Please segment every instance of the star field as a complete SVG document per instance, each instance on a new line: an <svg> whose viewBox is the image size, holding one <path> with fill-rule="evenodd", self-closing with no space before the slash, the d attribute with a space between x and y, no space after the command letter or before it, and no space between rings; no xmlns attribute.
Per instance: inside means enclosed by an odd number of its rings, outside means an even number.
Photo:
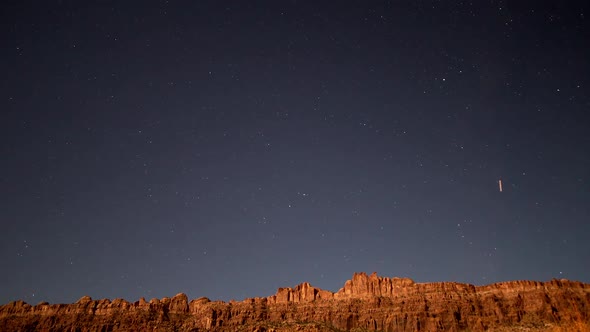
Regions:
<svg viewBox="0 0 590 332"><path fill-rule="evenodd" d="M588 4L573 2L546 4L529 1L513 4L503 1L320 2L308 1L126 1L48 1L40 3L10 1L2 11L1 90L0 233L0 304L19 299L35 304L41 301L72 303L85 294L97 298L159 298L185 292L191 299L202 296L225 300L274 294L276 288L306 282L335 292L356 270L410 278L418 282L453 281L482 284L508 280L565 278L590 282L590 241L590 134L590 66Z"/></svg>

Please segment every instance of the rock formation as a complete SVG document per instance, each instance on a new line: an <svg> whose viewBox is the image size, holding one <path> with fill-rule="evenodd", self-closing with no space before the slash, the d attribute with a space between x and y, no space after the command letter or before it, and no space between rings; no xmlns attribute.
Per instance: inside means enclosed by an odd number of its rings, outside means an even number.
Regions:
<svg viewBox="0 0 590 332"><path fill-rule="evenodd" d="M430 283L415 283L411 279L379 277L375 274L357 273L336 293L316 288L305 282L293 288L280 288L275 295L229 303L201 298L190 301L184 293L171 298L153 299L148 302L143 298L133 303L120 299L93 300L86 295L73 304L49 304L45 302L33 306L19 300L0 307L0 331L244 331L256 332L303 331L489 331L590 331L590 284L565 280L552 280L548 282L524 281L505 282L482 286L450 282Z"/></svg>

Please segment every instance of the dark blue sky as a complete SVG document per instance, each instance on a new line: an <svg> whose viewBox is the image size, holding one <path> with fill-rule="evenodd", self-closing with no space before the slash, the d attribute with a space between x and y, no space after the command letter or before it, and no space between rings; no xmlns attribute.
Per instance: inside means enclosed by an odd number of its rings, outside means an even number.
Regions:
<svg viewBox="0 0 590 332"><path fill-rule="evenodd" d="M356 270L412 278L417 281L455 281L479 284L518 279L546 280L556 277L590 282L590 154L590 66L588 5L532 2L474 1L449 5L437 1L371 2L263 1L247 4L243 1L10 1L2 10L1 90L0 233L0 304L21 298L28 302L72 302L83 296L135 299L170 296L179 292L225 300L274 294L276 288L306 282L335 292Z"/></svg>

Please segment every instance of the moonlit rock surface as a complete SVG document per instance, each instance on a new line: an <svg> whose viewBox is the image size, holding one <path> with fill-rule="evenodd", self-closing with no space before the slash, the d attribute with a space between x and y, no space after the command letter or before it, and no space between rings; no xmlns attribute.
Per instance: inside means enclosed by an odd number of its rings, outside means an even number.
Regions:
<svg viewBox="0 0 590 332"><path fill-rule="evenodd" d="M228 303L201 298L189 302L186 294L180 293L171 298L153 299L148 303L142 298L133 304L124 300L93 300L86 295L72 305L42 303L32 306L22 301L15 301L0 307L0 331L26 331L31 330L54 331L70 330L83 331L264 331L352 331L356 330L385 331L477 331L525 328L531 331L541 331L553 328L571 330L587 327L590 314L590 285L563 279L546 282L530 281L513 281L481 286L451 282L416 283L410 279L381 277L374 274L357 273L336 293L319 289L305 282L293 288L279 288L274 296L252 298Z"/></svg>

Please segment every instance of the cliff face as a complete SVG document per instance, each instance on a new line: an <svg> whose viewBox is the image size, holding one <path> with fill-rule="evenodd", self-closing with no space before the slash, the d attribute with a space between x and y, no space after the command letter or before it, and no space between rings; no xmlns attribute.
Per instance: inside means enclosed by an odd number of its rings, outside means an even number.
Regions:
<svg viewBox="0 0 590 332"><path fill-rule="evenodd" d="M89 297L83 297L74 304L54 304L42 303L32 306L20 300L0 307L0 331L221 331L363 331L367 330L386 331L459 331L510 330L517 328L532 330L587 330L590 317L590 285L566 280L553 280L549 282L517 281L478 286L450 282L432 283L414 283L411 279L379 277L375 274L356 273L338 292L334 293L316 288L305 282L293 288L280 288L275 295L264 298L254 298L229 303L200 298L189 302L186 295L178 294L171 298L153 299L147 303L143 298L133 304L121 299L93 300Z"/></svg>

